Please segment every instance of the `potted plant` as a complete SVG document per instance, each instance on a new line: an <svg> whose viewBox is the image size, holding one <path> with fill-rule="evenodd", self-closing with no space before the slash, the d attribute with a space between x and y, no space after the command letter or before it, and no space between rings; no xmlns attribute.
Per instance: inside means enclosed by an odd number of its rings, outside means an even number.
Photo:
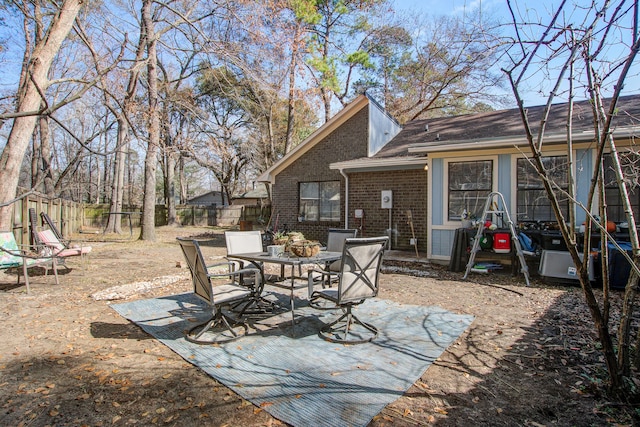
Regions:
<svg viewBox="0 0 640 427"><path fill-rule="evenodd" d="M289 237L287 233L280 231L278 231L273 234L272 241L274 245L285 245L287 242Z"/></svg>

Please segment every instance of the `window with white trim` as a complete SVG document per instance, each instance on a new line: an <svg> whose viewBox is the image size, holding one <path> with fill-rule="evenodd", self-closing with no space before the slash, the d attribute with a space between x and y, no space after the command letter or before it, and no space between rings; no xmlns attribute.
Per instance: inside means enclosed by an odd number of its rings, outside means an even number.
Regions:
<svg viewBox="0 0 640 427"><path fill-rule="evenodd" d="M448 220L454 221L461 220L464 212L466 212L469 218L480 218L487 197L492 190L493 176L493 160L481 160L477 161L448 162Z"/></svg>
<svg viewBox="0 0 640 427"><path fill-rule="evenodd" d="M517 217L518 221L557 221L542 180L538 174L536 169L527 158L519 158L517 161ZM561 189L566 191L568 189L567 172L568 165L566 156L549 156L540 158L551 180ZM560 205L561 210L566 219L568 219L568 198L559 191L555 191Z"/></svg>
<svg viewBox="0 0 640 427"><path fill-rule="evenodd" d="M301 182L299 185L299 213L298 218L300 222L305 221L311 221L340 222L340 181L327 181L325 182Z"/></svg>
<svg viewBox="0 0 640 427"><path fill-rule="evenodd" d="M605 195L607 207L607 220L617 222L626 222L627 220L622 200L613 165L612 159L610 154L605 154L603 158ZM640 213L640 155L632 152L620 152L619 157L624 181L636 221L638 220Z"/></svg>

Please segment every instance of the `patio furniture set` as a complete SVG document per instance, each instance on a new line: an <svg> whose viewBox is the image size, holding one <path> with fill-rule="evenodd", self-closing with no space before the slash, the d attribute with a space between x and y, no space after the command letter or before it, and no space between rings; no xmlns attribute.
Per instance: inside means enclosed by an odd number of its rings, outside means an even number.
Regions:
<svg viewBox="0 0 640 427"><path fill-rule="evenodd" d="M336 319L322 326L318 332L319 336L331 342L354 344L372 341L377 337L377 327L359 319L352 309L378 294L379 276L383 253L388 243L388 236L363 238L355 237L356 230L345 230L331 229L329 233L326 247L311 256L297 256L288 252L270 252L263 250L261 231L225 231L227 254L225 262L207 266L198 240L177 238L191 273L194 293L209 306L210 314L208 319L187 331L185 337L188 341L200 344L217 344L234 340L248 333L248 327L245 320L250 316L267 316L276 311L277 305L263 296L266 283L289 291L289 309L291 313L292 330L295 335L296 313L294 290L300 287L300 280L306 281L308 304L315 309L337 311ZM280 266L280 275L265 274L265 264L276 264ZM302 266L312 266L303 274Z"/></svg>

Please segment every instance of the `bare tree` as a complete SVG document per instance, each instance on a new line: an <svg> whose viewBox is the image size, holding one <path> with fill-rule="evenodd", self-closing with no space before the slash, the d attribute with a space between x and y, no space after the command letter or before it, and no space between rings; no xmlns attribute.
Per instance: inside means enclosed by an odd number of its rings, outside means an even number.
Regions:
<svg viewBox="0 0 640 427"><path fill-rule="evenodd" d="M141 240L156 241L155 228L156 180L157 158L160 141L160 116L158 94L157 47L158 42L155 30L155 23L152 16L152 0L143 0L141 12L142 22L145 34L147 58L147 84L149 109L147 113L148 117L148 137L146 155L144 165L144 186L143 209L141 221Z"/></svg>
<svg viewBox="0 0 640 427"><path fill-rule="evenodd" d="M519 107L531 154L530 160L541 178L569 252L578 270L578 278L599 339L609 375L611 389L616 393L627 393L629 382L624 380L629 376L630 319L633 313L640 262L640 250L634 216L628 196L628 181L624 180L623 171L614 139L612 124L616 115L617 102L640 48L640 35L638 27L638 1L630 5L623 1L594 2L587 6L561 1L547 24L520 18L513 2L507 1L514 21L514 48L507 52L513 64L505 69ZM572 162L573 138L571 130L573 100L578 90L586 94L593 108L595 167L592 174L590 191L586 204L579 203L571 191L561 190L543 163L545 126L552 109L552 102L562 95L568 100L566 113L567 121L567 159ZM608 304L608 278L606 274L607 242L614 243L602 222L596 221L593 207L597 201L601 205L600 212L606 220L606 200L603 188L604 171L601 166L605 151L609 152L628 222L633 250L632 271L625 292L622 317L617 329L617 345L610 331ZM581 257L573 212L567 219L559 201L560 197L570 199L570 213L578 206L587 216L583 247L590 248L591 226L597 227L602 237L601 251L605 268L603 301L601 306L589 280L587 254ZM543 118L537 127L529 121L521 91L528 84L527 80L536 75L544 74L544 83L549 90ZM534 34L538 28L540 32L537 38L526 38L524 34ZM609 87L613 89L605 99L602 91ZM568 17L582 20L578 22L565 21Z"/></svg>
<svg viewBox="0 0 640 427"><path fill-rule="evenodd" d="M21 79L16 111L12 128L0 159L0 205L15 198L16 194L21 165L37 120L37 116L43 112L43 102L47 102L43 94L49 85L47 75L50 67L64 40L72 28L75 19L83 4L83 0L65 0L54 16L42 40L35 45L28 62L24 64L24 71ZM9 230L11 218L11 209L4 207L0 209L0 228Z"/></svg>

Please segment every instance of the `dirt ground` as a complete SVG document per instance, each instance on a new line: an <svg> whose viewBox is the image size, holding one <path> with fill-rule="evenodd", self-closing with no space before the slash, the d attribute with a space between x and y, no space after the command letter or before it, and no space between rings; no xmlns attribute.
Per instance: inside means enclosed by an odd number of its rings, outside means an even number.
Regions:
<svg viewBox="0 0 640 427"><path fill-rule="evenodd" d="M175 236L208 235L214 242L204 247L207 258L225 254L221 228L158 228L158 242L150 243L130 240L128 235L107 242L104 235L78 234L78 239L91 240L93 250L87 264L73 258L66 262L70 269L61 268L60 285L56 287L51 276L33 275L31 293L27 296L24 286L16 287L14 274L0 274L0 310L2 349L0 353L0 426L109 426L132 425L270 426L283 424L217 382L109 308L111 301L92 297L112 288L134 283L138 291L126 296L128 300L189 292L191 284ZM465 425L526 426L635 424L633 409L609 400L603 393L604 364L579 287L551 286L534 279L530 287L524 286L524 280L506 274L476 275L463 282L461 273L452 273L437 265L389 263L392 268L409 267L429 277L385 272L382 277L380 297L402 303L440 306L456 313L472 314L476 318L469 329L447 350L405 394L375 417L370 426Z"/></svg>

